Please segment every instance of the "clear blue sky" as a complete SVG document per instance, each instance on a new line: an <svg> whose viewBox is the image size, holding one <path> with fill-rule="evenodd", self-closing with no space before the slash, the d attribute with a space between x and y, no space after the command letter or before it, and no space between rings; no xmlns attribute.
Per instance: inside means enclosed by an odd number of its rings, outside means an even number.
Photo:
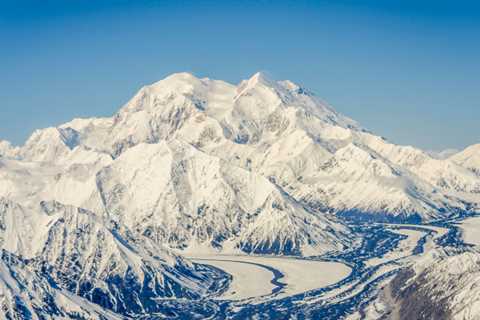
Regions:
<svg viewBox="0 0 480 320"><path fill-rule="evenodd" d="M235 83L259 70L266 71L278 79L289 79L306 86L343 113L357 120L364 126L396 143L415 145L427 149L462 148L467 145L480 142L480 8L474 1L387 1L114 1L90 1L86 0L44 1L0 0L0 137L18 144L23 142L35 128L56 125L76 117L111 115L143 85L156 81L173 72L188 71L200 76L223 79Z"/></svg>

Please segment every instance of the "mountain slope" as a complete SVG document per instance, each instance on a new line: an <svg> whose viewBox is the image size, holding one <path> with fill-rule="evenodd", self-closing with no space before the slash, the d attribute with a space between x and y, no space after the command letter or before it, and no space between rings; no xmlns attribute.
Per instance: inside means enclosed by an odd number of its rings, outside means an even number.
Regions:
<svg viewBox="0 0 480 320"><path fill-rule="evenodd" d="M348 230L331 218L313 214L307 211L294 200L287 196L273 184L262 176L232 165L219 158L207 155L188 144L175 140L153 144L140 144L131 148L116 159L112 165L100 170L97 176L97 193L92 196L94 200L90 206L102 205L109 217L158 242L167 243L176 248L183 248L203 243L216 247L221 247L225 241L231 247L255 252L300 253L307 246L310 251L314 248L317 254L330 250L341 248L348 236ZM95 203L97 199L102 199L102 204Z"/></svg>
<svg viewBox="0 0 480 320"><path fill-rule="evenodd" d="M108 162L140 143L154 144L174 139L188 143L205 153L222 159L232 165L252 171L273 181L286 193L299 202L317 211L347 212L351 216L359 214L379 219L436 219L448 212L453 213L475 210L479 205L480 177L457 161L436 159L425 152L414 148L394 145L360 127L356 122L336 112L305 89L288 81L273 81L259 73L235 86L225 82L206 78L199 79L190 74L180 73L143 88L112 118L78 119L55 128L37 131L18 152L18 158L31 161L46 161L60 164L74 162L81 158L103 158Z"/></svg>
<svg viewBox="0 0 480 320"><path fill-rule="evenodd" d="M25 208L2 197L0 201L0 219L1 223L0 236L2 249L7 257L14 255L18 261L13 267L16 271L11 271L9 265L2 265L6 291L9 295L8 303L13 303L19 294L14 288L27 286L28 290L19 296L27 311L31 313L35 308L28 306L34 303L37 295L45 296L49 299L56 299L56 295L63 294L64 298L73 297L99 305L105 310L112 310L116 314L131 315L155 312L162 308L159 298L181 298L198 299L213 293L225 285L228 278L220 271L193 264L170 252L165 248L131 232L127 229L86 210L53 202L42 202L36 211L31 208ZM52 315L52 311L48 310L37 314ZM15 276L13 281L8 274ZM48 308L48 304L40 308ZM9 285L10 282L19 284Z"/></svg>
<svg viewBox="0 0 480 320"><path fill-rule="evenodd" d="M90 302L84 299L52 285L47 278L37 272L38 271L20 258L8 252L2 250L0 262L0 305L2 316L7 319L38 319L59 318L74 319L93 319L97 320L110 319L121 319L121 317Z"/></svg>
<svg viewBox="0 0 480 320"><path fill-rule="evenodd" d="M472 320L477 319L480 311L480 294L479 290L480 272L480 257L479 252L472 250L457 254L449 255L442 252L436 252L433 259L426 259L418 261L411 267L405 269L395 276L367 308L367 313L371 319L414 319L451 320Z"/></svg>
<svg viewBox="0 0 480 320"><path fill-rule="evenodd" d="M476 144L468 147L466 149L451 156L449 159L456 163L469 170L470 170L478 176L480 176L480 144Z"/></svg>

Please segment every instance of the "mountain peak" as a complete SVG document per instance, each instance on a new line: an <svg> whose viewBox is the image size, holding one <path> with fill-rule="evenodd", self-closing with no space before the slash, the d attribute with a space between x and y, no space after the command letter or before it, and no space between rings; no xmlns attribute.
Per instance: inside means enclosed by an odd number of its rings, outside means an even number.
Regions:
<svg viewBox="0 0 480 320"><path fill-rule="evenodd" d="M262 86L273 88L277 88L278 86L278 82L274 79L273 79L268 75L264 72L260 71L258 72L257 72L253 75L247 80L245 81L248 83L248 87L254 87L260 85L264 85Z"/></svg>
<svg viewBox="0 0 480 320"><path fill-rule="evenodd" d="M463 152L476 152L480 151L480 143L478 144L474 144L469 146L462 151Z"/></svg>
<svg viewBox="0 0 480 320"><path fill-rule="evenodd" d="M19 147L14 146L8 141L4 140L0 140L0 158L3 157L15 157L18 152L19 148Z"/></svg>
<svg viewBox="0 0 480 320"><path fill-rule="evenodd" d="M238 86L237 87L237 96L241 96L243 93L248 91L251 89L259 87L275 88L279 86L278 85L275 81L270 79L265 73L261 72L257 72L247 80L242 80Z"/></svg>
<svg viewBox="0 0 480 320"><path fill-rule="evenodd" d="M182 94L186 93L191 94L196 91L202 91L205 84L205 79L201 79L197 77L191 73L185 72L180 72L178 73L174 73L168 76L163 79L145 87L143 89L151 93L164 94L169 94L173 92ZM142 90L140 91L142 94Z"/></svg>
<svg viewBox="0 0 480 320"><path fill-rule="evenodd" d="M265 73L260 71L261 72L257 72L247 80L249 84L266 83L271 82L268 77Z"/></svg>
<svg viewBox="0 0 480 320"><path fill-rule="evenodd" d="M191 73L187 72L177 72L179 73L175 73L171 74L162 80L163 81L170 81L180 80L187 81L197 81L200 79Z"/></svg>

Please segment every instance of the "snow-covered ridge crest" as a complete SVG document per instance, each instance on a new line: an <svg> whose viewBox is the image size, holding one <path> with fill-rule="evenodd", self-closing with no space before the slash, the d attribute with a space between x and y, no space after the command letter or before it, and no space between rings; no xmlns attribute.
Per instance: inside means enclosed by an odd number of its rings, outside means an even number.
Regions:
<svg viewBox="0 0 480 320"><path fill-rule="evenodd" d="M476 174L480 176L480 144L477 144L470 146L460 152L453 154L449 159L458 164L470 170Z"/></svg>
<svg viewBox="0 0 480 320"><path fill-rule="evenodd" d="M11 157L16 157L19 150L19 147L16 147L12 146L10 142L4 140L0 140L0 158L4 157L13 158Z"/></svg>
<svg viewBox="0 0 480 320"><path fill-rule="evenodd" d="M18 159L47 162L62 165L97 163L96 170L140 143L156 144L166 140L184 141L204 153L221 159L232 165L252 171L273 181L295 200L316 210L338 212L353 217L360 213L375 213L374 217L418 217L424 219L436 218L447 212L473 211L479 208L480 180L475 155L479 153L472 147L463 158L458 154L446 159L432 158L428 153L410 146L397 146L359 126L356 122L340 114L301 86L289 81L274 81L260 72L234 86L224 81L196 77L189 73L177 73L143 88L111 118L77 119L60 126L37 131L26 144L14 152Z"/></svg>

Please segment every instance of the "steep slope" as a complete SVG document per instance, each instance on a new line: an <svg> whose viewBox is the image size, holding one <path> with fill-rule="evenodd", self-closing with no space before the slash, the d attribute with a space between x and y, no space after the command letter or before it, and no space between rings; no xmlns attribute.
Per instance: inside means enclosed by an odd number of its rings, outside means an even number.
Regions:
<svg viewBox="0 0 480 320"><path fill-rule="evenodd" d="M219 158L207 155L188 144L175 140L153 144L140 144L123 153L112 165L104 168L97 175L97 192L92 197L93 201L84 205L91 207L99 206L96 210L101 210L102 205L110 218L160 243L167 243L176 248L185 248L205 243L214 247L222 247L225 242L229 248L238 248L250 252L299 253L308 247L309 252L322 253L329 250L341 249L348 239L348 230L331 218L313 214L285 194L264 177L241 168L233 166ZM98 199L103 200L100 205Z"/></svg>
<svg viewBox="0 0 480 320"><path fill-rule="evenodd" d="M480 256L478 251L468 251L457 255L446 255L442 253L432 260L418 262L411 268L406 269L397 275L391 282L386 290L389 294L387 299L382 301L382 295L375 300L381 303L385 305L383 313L377 314L378 319L414 319L451 320L472 320L477 319L480 311L480 293L479 289L480 273Z"/></svg>
<svg viewBox="0 0 480 320"><path fill-rule="evenodd" d="M73 319L93 319L98 320L109 319L121 319L121 317L92 303L87 300L74 295L67 291L54 286L53 287L48 278L38 273L36 269L30 266L24 260L12 254L2 250L0 261L0 307L2 318L9 319L52 319L56 318Z"/></svg>
<svg viewBox="0 0 480 320"><path fill-rule="evenodd" d="M224 242L230 250L239 249L249 252L268 252L298 254L307 250L310 254L339 249L350 243L349 231L330 217L319 216L304 208L275 185L260 175L232 165L217 157L207 155L189 144L176 140L154 144L141 144L126 151L114 161L103 153L94 151L86 152L79 146L64 158L58 158L56 163L42 162L31 162L5 159L0 161L0 195L34 209L41 201L57 201L75 206L87 208L101 215L107 215L122 225L126 225L139 235L146 235L158 243L167 244L176 248L186 248L201 244L220 248Z"/></svg>
<svg viewBox="0 0 480 320"><path fill-rule="evenodd" d="M16 157L19 151L19 148L17 147L13 147L8 141L0 140L0 158L9 158Z"/></svg>
<svg viewBox="0 0 480 320"><path fill-rule="evenodd" d="M53 202L42 202L37 211L23 207L8 200L0 199L0 216L1 226L0 233L1 245L5 255L14 255L20 257L14 271L9 271L4 264L2 275L7 283L5 291L11 296L8 300L10 304L19 293L8 282L20 283L15 286L30 286L26 292L21 294L20 299L29 313L36 308L30 307L38 295L53 299L59 294L71 299L84 299L116 314L132 315L155 312L162 308L159 298L182 298L197 299L213 293L224 286L228 278L219 271L190 263L144 237L134 235L127 229L100 217L86 210ZM12 273L21 277L13 280L9 279L7 274ZM32 276L27 276L31 270L36 270ZM51 316L53 312L46 310L45 314Z"/></svg>
<svg viewBox="0 0 480 320"><path fill-rule="evenodd" d="M466 149L451 156L449 159L456 163L469 170L470 170L478 176L480 176L480 144L476 144L468 147Z"/></svg>

